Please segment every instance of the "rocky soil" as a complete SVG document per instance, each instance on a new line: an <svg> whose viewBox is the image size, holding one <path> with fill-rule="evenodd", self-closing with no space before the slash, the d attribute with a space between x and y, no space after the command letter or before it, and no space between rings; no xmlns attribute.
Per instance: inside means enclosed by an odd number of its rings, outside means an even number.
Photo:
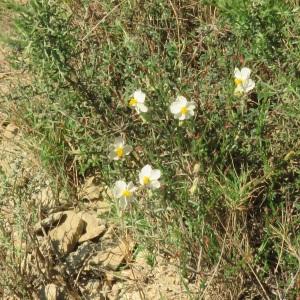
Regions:
<svg viewBox="0 0 300 300"><path fill-rule="evenodd" d="M8 120L6 115L1 113L0 126L0 167L2 175L1 190L1 202L0 211L5 229L13 248L17 249L23 253L20 265L23 274L32 276L32 297L36 299L156 299L189 299L184 294L185 289L178 271L168 260L159 257L154 267L149 266L146 259L147 253L135 253L136 244L130 235L122 236L116 225L108 222L106 216L111 208L104 189L93 184L93 178L89 178L79 190L79 198L86 203L79 208L72 207L73 200L65 192L58 192L56 183L43 168L19 128ZM3 289L2 293L3 299L10 299L11 291ZM21 228L15 217L18 213L23 225L27 223L26 227ZM31 234L31 238L26 237Z"/></svg>

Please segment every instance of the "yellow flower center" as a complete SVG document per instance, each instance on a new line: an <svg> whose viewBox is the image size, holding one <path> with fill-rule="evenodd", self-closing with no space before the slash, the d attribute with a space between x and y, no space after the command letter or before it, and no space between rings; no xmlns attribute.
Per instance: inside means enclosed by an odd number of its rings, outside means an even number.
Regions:
<svg viewBox="0 0 300 300"><path fill-rule="evenodd" d="M150 178L148 176L144 176L143 180L143 184L146 185L148 185L150 182Z"/></svg>
<svg viewBox="0 0 300 300"><path fill-rule="evenodd" d="M183 106L180 111L182 115L186 115L188 111L187 107L185 106Z"/></svg>
<svg viewBox="0 0 300 300"><path fill-rule="evenodd" d="M134 98L132 98L131 100L130 98L129 105L129 106L133 107L131 106L136 106L137 102L138 101Z"/></svg>
<svg viewBox="0 0 300 300"><path fill-rule="evenodd" d="M122 196L126 197L130 197L132 194L132 192L127 189L126 189L122 192Z"/></svg>
<svg viewBox="0 0 300 300"><path fill-rule="evenodd" d="M116 154L118 158L120 158L124 155L124 151L123 147L120 146L116 148L115 151Z"/></svg>
<svg viewBox="0 0 300 300"><path fill-rule="evenodd" d="M244 83L244 81L245 80L241 79L236 78L234 81L237 86Z"/></svg>

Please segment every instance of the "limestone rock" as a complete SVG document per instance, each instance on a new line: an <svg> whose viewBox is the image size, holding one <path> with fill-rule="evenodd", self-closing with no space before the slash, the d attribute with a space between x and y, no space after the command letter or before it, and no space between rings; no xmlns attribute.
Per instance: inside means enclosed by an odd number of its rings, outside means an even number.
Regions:
<svg viewBox="0 0 300 300"><path fill-rule="evenodd" d="M87 284L83 287L85 288L81 288L81 292L83 293L84 297L84 299L95 300L104 300L106 299L101 292L101 284L99 280L91 279L93 280L89 280Z"/></svg>
<svg viewBox="0 0 300 300"><path fill-rule="evenodd" d="M83 213L79 213L78 215L85 223L86 224L85 229L86 232L82 235L78 241L80 243L93 239L104 233L106 229L106 227L105 225L101 225L100 226L99 221L95 215L90 213L85 212Z"/></svg>
<svg viewBox="0 0 300 300"><path fill-rule="evenodd" d="M74 212L68 212L65 222L54 229L50 231L49 235L55 249L62 254L66 254L72 251L75 247L83 231L84 227L84 222L79 215Z"/></svg>
<svg viewBox="0 0 300 300"><path fill-rule="evenodd" d="M66 262L69 269L71 271L80 269L85 262L89 257L90 256L98 250L97 247L99 247L99 246L89 241L87 241L78 246L78 247L75 251L70 253L66 259Z"/></svg>
<svg viewBox="0 0 300 300"><path fill-rule="evenodd" d="M96 184L96 179L95 177L91 177L87 179L81 188L81 189L79 192L79 197L90 201L95 200L100 198L101 193L103 190L103 188Z"/></svg>
<svg viewBox="0 0 300 300"><path fill-rule="evenodd" d="M42 227L47 231L49 228L54 227L56 223L64 221L63 220L63 218L66 218L68 213L69 212L61 211L63 212L59 212L51 214L51 215L37 223L34 227L34 231L37 233L42 231Z"/></svg>
<svg viewBox="0 0 300 300"><path fill-rule="evenodd" d="M100 265L110 270L117 270L121 264L130 254L133 249L134 245L133 241L129 240L131 241L121 241L116 247L100 252L90 260L89 264L92 265Z"/></svg>

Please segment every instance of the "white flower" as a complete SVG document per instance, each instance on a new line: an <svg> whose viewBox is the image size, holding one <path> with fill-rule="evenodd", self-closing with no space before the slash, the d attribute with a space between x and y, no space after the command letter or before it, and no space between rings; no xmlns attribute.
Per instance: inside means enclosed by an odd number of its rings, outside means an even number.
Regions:
<svg viewBox="0 0 300 300"><path fill-rule="evenodd" d="M160 182L157 180L160 178L161 174L160 170L156 169L151 169L153 168L149 165L147 165L143 167L139 174L139 181L142 186L148 187L151 189L156 189L160 187Z"/></svg>
<svg viewBox="0 0 300 300"><path fill-rule="evenodd" d="M237 68L235 68L234 73L236 87L234 93L234 94L238 96L248 92L252 90L255 86L255 82L251 79L250 78L251 70L248 68L243 68L240 70Z"/></svg>
<svg viewBox="0 0 300 300"><path fill-rule="evenodd" d="M127 184L125 181L121 180L117 180L119 181L116 181L112 190L113 196L117 199L119 200L119 204L121 208L126 208L129 203L134 200L134 199L136 188L131 181Z"/></svg>
<svg viewBox="0 0 300 300"><path fill-rule="evenodd" d="M121 138L123 137L119 137L115 139L114 143L109 146L110 153L109 154L109 158L113 160L117 160L121 159L126 155L127 155L132 151L132 147L128 145L125 144L125 139Z"/></svg>
<svg viewBox="0 0 300 300"><path fill-rule="evenodd" d="M176 119L183 120L187 119L194 115L195 103L192 101L188 102L186 98L182 96L178 96L174 102L170 105L170 110Z"/></svg>
<svg viewBox="0 0 300 300"><path fill-rule="evenodd" d="M134 92L130 100L129 101L129 106L136 109L136 110L139 114L141 113L145 113L148 111L148 107L144 104L146 95L140 90L138 90Z"/></svg>

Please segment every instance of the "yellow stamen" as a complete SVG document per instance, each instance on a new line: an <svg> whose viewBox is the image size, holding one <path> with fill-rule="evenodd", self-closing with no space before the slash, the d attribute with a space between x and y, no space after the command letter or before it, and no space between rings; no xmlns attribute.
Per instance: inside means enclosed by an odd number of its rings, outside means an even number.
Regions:
<svg viewBox="0 0 300 300"><path fill-rule="evenodd" d="M136 106L137 102L138 101L134 98L131 98L129 102L129 106Z"/></svg>
<svg viewBox="0 0 300 300"><path fill-rule="evenodd" d="M120 158L124 155L124 151L123 147L120 146L116 148L115 151L116 154L118 158Z"/></svg>
<svg viewBox="0 0 300 300"><path fill-rule="evenodd" d="M185 106L183 106L180 111L182 115L186 115L188 111L187 107Z"/></svg>
<svg viewBox="0 0 300 300"><path fill-rule="evenodd" d="M126 189L122 192L122 196L126 197L130 197L132 194L133 193Z"/></svg>
<svg viewBox="0 0 300 300"><path fill-rule="evenodd" d="M144 185L148 185L150 182L150 178L148 176L144 176L143 179L143 183Z"/></svg>
<svg viewBox="0 0 300 300"><path fill-rule="evenodd" d="M234 81L237 86L243 83L244 81L245 80L241 79L236 78Z"/></svg>

